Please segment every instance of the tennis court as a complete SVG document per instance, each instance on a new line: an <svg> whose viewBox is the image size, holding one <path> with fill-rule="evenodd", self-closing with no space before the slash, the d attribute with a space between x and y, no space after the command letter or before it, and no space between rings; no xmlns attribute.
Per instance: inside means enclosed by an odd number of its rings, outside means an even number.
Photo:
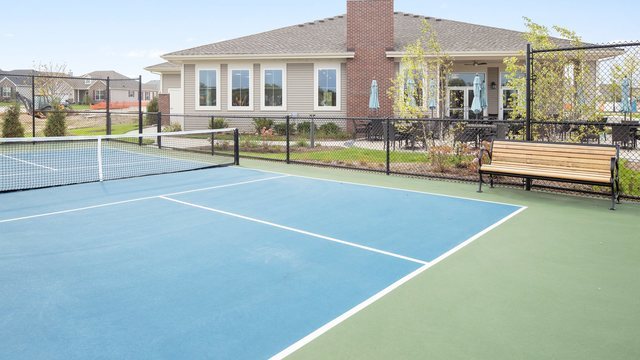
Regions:
<svg viewBox="0 0 640 360"><path fill-rule="evenodd" d="M284 357L525 209L521 206L344 182L316 179L235 167L218 168L0 194L0 284L3 295L0 299L0 345L5 357L15 359L52 358L255 358ZM59 156L10 153L31 171L34 163L55 168L42 160ZM80 150L63 149L66 158L94 158ZM155 161L149 153L133 157L135 164ZM118 152L100 150L106 165ZM56 172L75 167L74 163L56 164ZM172 156L172 169L182 170ZM192 157L181 164L193 165Z"/></svg>

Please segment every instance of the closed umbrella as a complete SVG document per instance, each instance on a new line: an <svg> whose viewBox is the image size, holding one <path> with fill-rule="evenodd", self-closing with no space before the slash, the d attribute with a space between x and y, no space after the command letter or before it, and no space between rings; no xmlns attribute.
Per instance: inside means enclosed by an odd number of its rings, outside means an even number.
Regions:
<svg viewBox="0 0 640 360"><path fill-rule="evenodd" d="M473 93L474 97L472 102L471 109L476 115L476 120L479 114L483 111L481 98L482 96L482 83L478 74L476 74L473 83Z"/></svg>
<svg viewBox="0 0 640 360"><path fill-rule="evenodd" d="M486 89L486 85L485 81L482 82L481 93L481 106L483 110L484 111L488 106L487 93Z"/></svg>
<svg viewBox="0 0 640 360"><path fill-rule="evenodd" d="M409 99L408 100L408 105L412 107L416 107L416 102L414 94L415 92L415 81L411 78L409 78L406 83L406 91Z"/></svg>
<svg viewBox="0 0 640 360"><path fill-rule="evenodd" d="M621 107L620 111L625 114L626 118L626 114L631 112L630 96L630 92L631 88L629 79L625 77L622 81L621 87L622 93L622 98Z"/></svg>
<svg viewBox="0 0 640 360"><path fill-rule="evenodd" d="M431 111L431 117L433 117L434 111L436 109L437 105L437 99L436 101L437 93L437 88L436 81L433 79L430 80L429 91L429 107Z"/></svg>
<svg viewBox="0 0 640 360"><path fill-rule="evenodd" d="M369 109L376 111L380 108L378 90L378 85L376 80L373 80L371 86L370 90Z"/></svg>

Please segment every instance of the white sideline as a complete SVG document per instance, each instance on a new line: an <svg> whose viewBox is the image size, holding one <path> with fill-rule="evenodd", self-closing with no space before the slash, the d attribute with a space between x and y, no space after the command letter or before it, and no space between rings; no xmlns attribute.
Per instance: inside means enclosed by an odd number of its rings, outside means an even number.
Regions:
<svg viewBox="0 0 640 360"><path fill-rule="evenodd" d="M54 171L58 171L58 169L57 169L43 165L13 157L8 155L0 154L0 156L6 158L23 163L34 166L43 168L45 169Z"/></svg>
<svg viewBox="0 0 640 360"><path fill-rule="evenodd" d="M175 199L165 196L160 196L162 199L187 206L196 208L241 219L266 225L284 230L290 231L317 238L337 243L364 250L389 256L423 265L429 264L428 262L398 254L346 241L310 232L303 230L258 219L226 211L199 205Z"/></svg>
<svg viewBox="0 0 640 360"><path fill-rule="evenodd" d="M329 322L296 342L269 359L271 360L281 360L295 352L331 329L367 307L399 287L422 273L489 232L527 209L527 207L522 207L463 242L441 255L437 258L397 281L388 287Z"/></svg>
<svg viewBox="0 0 640 360"><path fill-rule="evenodd" d="M476 202L495 204L517 207L521 208L526 206L522 205L508 203L479 199L466 197L451 195L441 194L423 191L398 188L385 186L354 182L321 178L308 176L291 174L267 170L258 169L246 167L235 167L238 169L243 169L249 171L254 171L272 174L286 174L292 177L294 177L329 182L359 186L383 189L428 195L457 199L466 200Z"/></svg>
<svg viewBox="0 0 640 360"><path fill-rule="evenodd" d="M143 197L132 199L115 202L107 203L84 207L58 211L54 212L32 215L15 218L0 220L0 223L5 223L31 219L45 217L62 214L77 212L93 209L117 205L146 200L158 198L165 196L172 196L197 192L242 185L288 177L286 174L281 176L277 176L266 178L234 183L214 186L166 194Z"/></svg>

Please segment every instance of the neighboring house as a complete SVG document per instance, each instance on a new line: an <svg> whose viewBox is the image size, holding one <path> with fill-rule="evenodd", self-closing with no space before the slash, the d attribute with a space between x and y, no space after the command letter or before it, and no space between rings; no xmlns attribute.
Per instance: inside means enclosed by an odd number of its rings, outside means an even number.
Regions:
<svg viewBox="0 0 640 360"><path fill-rule="evenodd" d="M94 71L68 81L73 87L73 98L75 103L86 103L88 99L92 103L96 103L106 101L107 95L107 78L109 79L110 97L110 102L134 102L138 101L139 83L137 79L132 79L115 71ZM158 95L159 85L153 82L142 84L142 101L150 100Z"/></svg>
<svg viewBox="0 0 640 360"><path fill-rule="evenodd" d="M15 100L17 93L30 98L32 90L32 80L31 75L34 73L33 70L15 70L11 71L0 71L0 101L6 101Z"/></svg>
<svg viewBox="0 0 640 360"><path fill-rule="evenodd" d="M52 99L46 99L54 96L57 100L70 101L73 97L73 89L71 85L67 80L61 79L49 79L43 76L42 72L31 70L14 70L8 71L0 72L0 100L7 101L16 99L16 94L19 94L30 100L34 94L36 98L36 105L47 103ZM54 73L58 77L67 76L67 74ZM35 85L33 82L33 75L35 75Z"/></svg>
<svg viewBox="0 0 640 360"><path fill-rule="evenodd" d="M319 117L358 117L371 115L368 105L371 80L377 80L380 90L380 109L377 116L393 116L392 101L385 95L400 68L400 63L406 46L415 42L421 35L422 23L425 19L436 32L442 49L453 59L453 71L444 94L436 112L451 118L469 118L474 76L479 73L487 86L488 106L484 115L502 119L509 116L509 109L502 100L514 90L506 87L504 58L514 56L523 59L522 53L527 47L522 32L398 12L394 12L394 0L359 1L347 0L347 14L170 53L161 56L168 62L151 66L145 69L161 76L160 109L171 109L172 114L201 114L255 116L283 116L289 114L307 115L315 114ZM183 128L190 129L206 127L206 118L188 118ZM568 46L568 41L556 39L559 45Z"/></svg>

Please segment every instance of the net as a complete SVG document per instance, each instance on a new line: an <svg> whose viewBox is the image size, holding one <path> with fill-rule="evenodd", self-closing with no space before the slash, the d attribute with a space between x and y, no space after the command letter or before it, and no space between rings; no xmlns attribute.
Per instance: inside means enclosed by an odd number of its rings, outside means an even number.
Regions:
<svg viewBox="0 0 640 360"><path fill-rule="evenodd" d="M238 134L236 129L216 129L210 130L147 134L37 138L0 138L0 192L31 189L135 177L187 171L238 164Z"/></svg>

